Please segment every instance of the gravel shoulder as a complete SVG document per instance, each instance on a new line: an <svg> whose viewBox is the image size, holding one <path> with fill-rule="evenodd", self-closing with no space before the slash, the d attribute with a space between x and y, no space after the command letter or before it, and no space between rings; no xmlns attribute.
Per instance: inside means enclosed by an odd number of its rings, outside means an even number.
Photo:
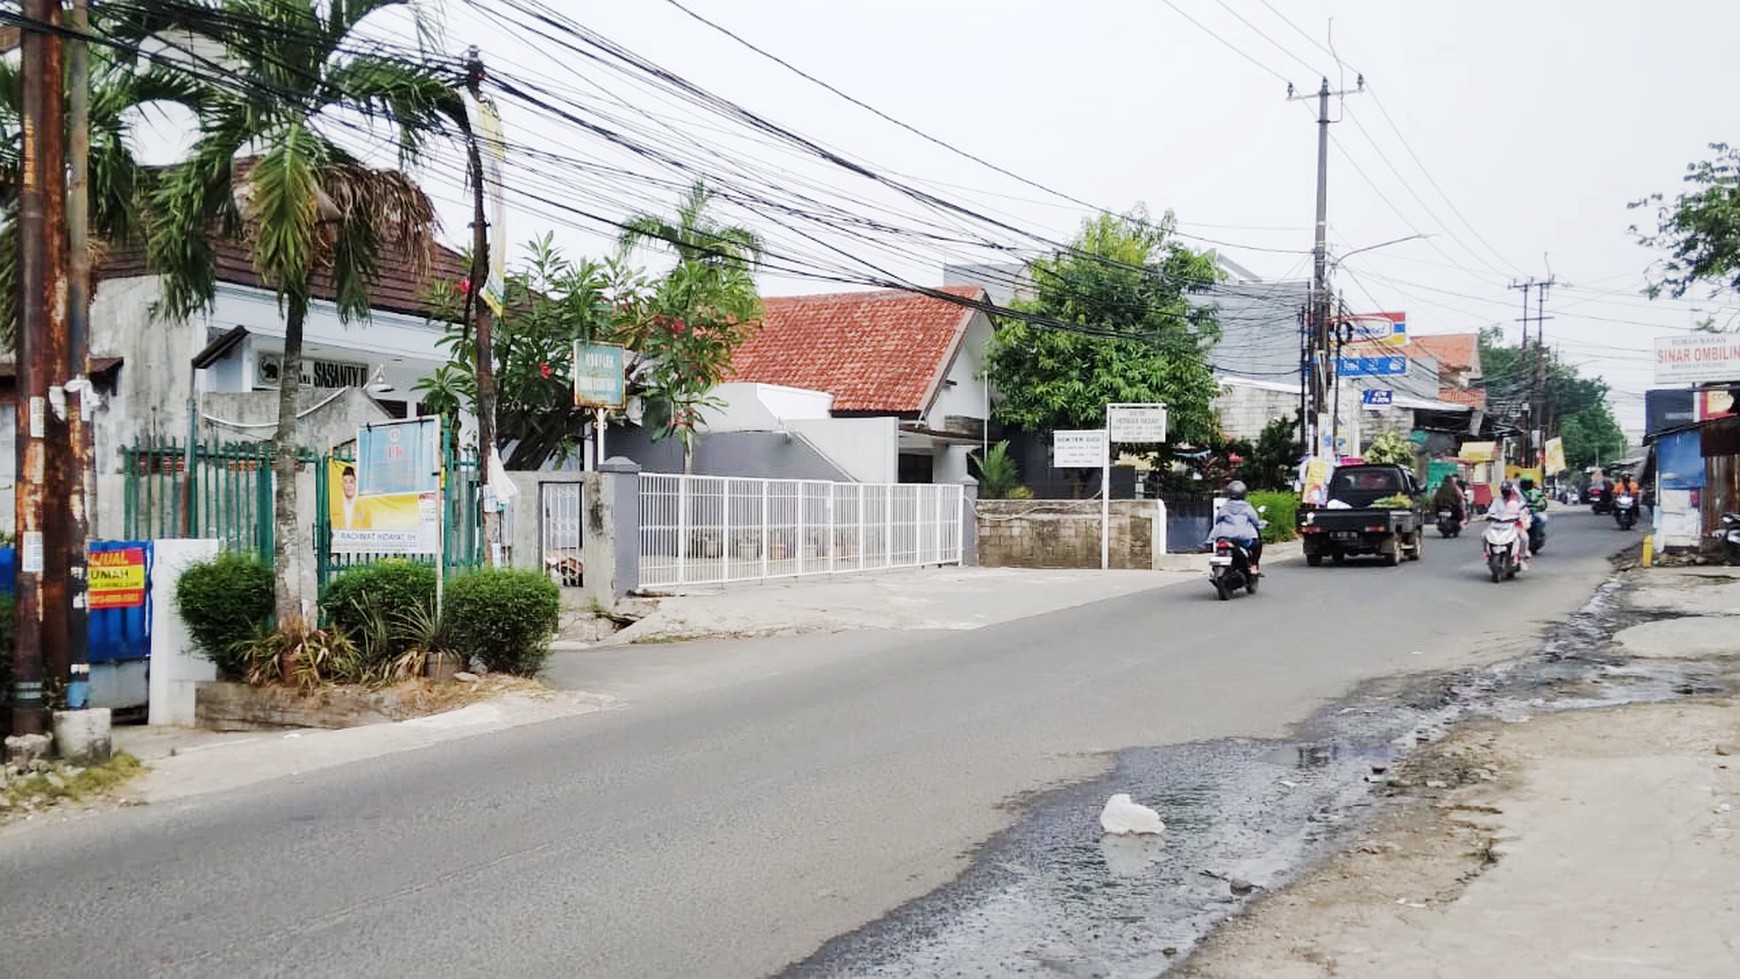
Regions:
<svg viewBox="0 0 1740 979"><path fill-rule="evenodd" d="M1451 976L1729 976L1740 958L1740 837L1740 711L1726 698L1536 716L1523 723L1480 722L1415 752L1398 770L1400 801L1356 843L1293 886L1267 897L1221 928L1176 972L1190 977Z"/></svg>

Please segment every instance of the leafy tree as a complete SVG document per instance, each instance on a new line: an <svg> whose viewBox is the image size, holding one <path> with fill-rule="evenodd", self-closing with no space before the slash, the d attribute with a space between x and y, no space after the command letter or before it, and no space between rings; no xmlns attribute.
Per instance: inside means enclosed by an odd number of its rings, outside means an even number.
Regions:
<svg viewBox="0 0 1740 979"><path fill-rule="evenodd" d="M170 103L193 107L198 90L187 74L155 64L141 71L132 59L105 45L90 45L88 204L93 247L125 245L143 238L148 199L158 172L139 163L128 144L132 124L138 111ZM0 59L0 350L12 351L16 343L19 311L17 212L20 183L22 77L19 63ZM112 38L136 40L141 27L115 18L104 5L92 12L94 29Z"/></svg>
<svg viewBox="0 0 1740 979"><path fill-rule="evenodd" d="M752 274L762 257L762 240L751 230L719 224L706 214L713 194L701 183L694 184L679 206L674 219L642 213L626 220L620 241L625 248L646 244L670 249L677 255L676 265L656 283L647 299L649 329L642 336L643 368L635 375L647 408L646 423L662 435L678 437L683 448L685 473L691 468L695 438L701 423L700 409L712 403L708 393L726 377L735 350L759 322L762 307Z"/></svg>
<svg viewBox="0 0 1740 979"><path fill-rule="evenodd" d="M1219 277L1211 254L1194 252L1172 241L1172 215L1154 223L1140 206L1128 215L1103 214L1087 220L1070 248L1028 264L1035 297L1014 303L1015 309L1076 326L1077 330L1021 318L1000 318L988 353L987 374L999 398L994 411L1002 423L1031 431L1102 427L1107 402L1166 402L1170 437L1180 442L1206 442L1215 433L1210 403L1218 391L1204 349L1219 335L1212 308L1192 305L1185 297L1210 285Z"/></svg>
<svg viewBox="0 0 1740 979"><path fill-rule="evenodd" d="M170 169L150 196L154 220L148 237L151 260L165 274L164 311L181 317L211 305L215 290L214 238L223 236L247 242L256 269L275 291L286 319L274 450L275 608L279 628L292 628L304 616L295 478L298 392L304 325L318 283L330 283L342 320L367 320L371 290L385 254L403 256L417 272L427 268L436 218L428 196L403 172L370 168L327 135L348 113L395 129L402 163L415 160L454 97L451 87L426 66L385 54L359 36L360 21L383 8L406 5L404 0L356 0L331 4L310 0L210 0L186 6L184 27L199 34L221 24L226 68L243 83L220 82L201 86L200 130L188 160Z"/></svg>
<svg viewBox="0 0 1740 979"><path fill-rule="evenodd" d="M1252 490L1286 490L1291 488L1303 451L1299 438L1298 416L1296 412L1292 417L1278 417L1271 420L1263 429L1238 473Z"/></svg>
<svg viewBox="0 0 1740 979"><path fill-rule="evenodd" d="M1713 143L1710 147L1716 158L1688 164L1683 181L1694 188L1676 196L1670 203L1660 192L1631 203L1629 207L1655 210L1656 229L1646 233L1634 225L1629 229L1643 246L1668 252L1659 267L1659 276L1652 280L1647 293L1653 298L1665 292L1678 299L1702 281L1717 290L1740 290L1740 150L1723 143Z"/></svg>
<svg viewBox="0 0 1740 979"><path fill-rule="evenodd" d="M1545 403L1549 424L1563 439L1567 467L1578 471L1603 460L1613 460L1622 454L1627 442L1607 403L1608 386L1600 377L1584 378L1576 368L1552 358L1545 367ZM1526 397L1533 368L1533 351L1504 345L1501 330L1485 330L1480 335L1481 360L1490 400L1517 400Z"/></svg>

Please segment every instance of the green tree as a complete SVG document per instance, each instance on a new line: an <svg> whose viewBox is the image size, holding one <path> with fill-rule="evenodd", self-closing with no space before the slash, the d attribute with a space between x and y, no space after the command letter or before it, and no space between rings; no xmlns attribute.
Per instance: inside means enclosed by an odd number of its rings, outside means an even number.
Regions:
<svg viewBox="0 0 1740 979"><path fill-rule="evenodd" d="M694 445L701 423L700 409L711 404L709 392L726 377L735 350L759 322L762 305L752 275L762 256L762 240L750 229L719 224L706 214L713 195L702 183L695 183L678 207L674 219L648 214L638 214L625 221L620 243L625 247L648 245L670 249L678 258L674 267L656 282L646 302L648 329L641 338L642 365L635 378L647 409L645 422L662 436L678 437L683 449L685 473L691 469Z"/></svg>
<svg viewBox="0 0 1740 979"><path fill-rule="evenodd" d="M1292 487L1303 451L1299 438L1298 413L1292 416L1273 418L1263 429L1238 473L1252 490L1286 490Z"/></svg>
<svg viewBox="0 0 1740 979"><path fill-rule="evenodd" d="M455 95L448 83L423 64L384 54L360 37L360 22L381 9L406 5L405 0L210 0L187 8L185 28L202 33L219 23L228 78L201 85L199 134L188 159L169 170L151 195L150 259L165 275L163 311L180 317L210 306L216 290L213 241L220 236L247 242L257 272L276 292L286 321L274 449L275 607L279 628L290 628L304 617L296 492L297 406L304 324L318 282L330 282L342 320L367 320L371 291L386 253L403 257L421 272L432 254L435 214L427 195L402 171L370 168L328 135L358 115L396 130L401 164L416 159Z"/></svg>
<svg viewBox="0 0 1740 979"><path fill-rule="evenodd" d="M1567 467L1578 471L1603 460L1610 461L1621 456L1627 442L1607 403L1608 386L1600 377L1586 378L1574 367L1552 358L1545 366L1545 404L1549 425L1563 440ZM1481 358L1489 402L1526 400L1534 365L1534 351L1504 345L1501 331L1490 329L1480 333Z"/></svg>
<svg viewBox="0 0 1740 979"><path fill-rule="evenodd" d="M133 58L104 45L90 45L89 145L87 194L93 249L130 244L143 238L149 196L158 172L141 164L127 142L139 112L172 103L193 108L198 90L189 76L157 64L140 71ZM19 311L17 214L20 173L22 80L20 65L10 60L0 60L0 351L15 349ZM113 38L138 40L139 25L114 19L105 6L93 9L93 29Z"/></svg>
<svg viewBox="0 0 1740 979"><path fill-rule="evenodd" d="M1665 293L1676 298L1683 296L1702 281L1716 290L1740 290L1740 150L1723 143L1712 143L1713 159L1689 163L1683 181L1693 188L1675 196L1671 202L1659 192L1629 204L1632 209L1653 209L1656 229L1644 232L1634 225L1629 230L1644 247L1666 251L1647 292L1652 298Z"/></svg>
<svg viewBox="0 0 1740 979"><path fill-rule="evenodd" d="M1031 431L1102 427L1107 402L1165 402L1168 407L1169 434L1174 441L1206 443L1216 430L1209 404L1219 391L1204 350L1219 335L1212 308L1191 304L1186 296L1210 286L1218 277L1212 254L1194 252L1172 241L1172 215L1154 223L1140 206L1128 215L1102 214L1086 221L1070 248L1028 264L1035 296L1012 306L1056 323L1009 317L999 318L988 353L987 374L998 397L994 412L1002 423Z"/></svg>

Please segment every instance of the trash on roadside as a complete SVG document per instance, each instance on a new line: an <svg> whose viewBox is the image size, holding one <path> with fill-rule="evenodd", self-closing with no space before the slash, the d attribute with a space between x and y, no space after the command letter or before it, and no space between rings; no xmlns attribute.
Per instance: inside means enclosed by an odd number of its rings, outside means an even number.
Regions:
<svg viewBox="0 0 1740 979"><path fill-rule="evenodd" d="M1159 834L1165 830L1164 824L1155 810L1133 802L1130 795L1122 793L1111 795L1102 811L1100 821L1104 832L1118 835L1131 834Z"/></svg>

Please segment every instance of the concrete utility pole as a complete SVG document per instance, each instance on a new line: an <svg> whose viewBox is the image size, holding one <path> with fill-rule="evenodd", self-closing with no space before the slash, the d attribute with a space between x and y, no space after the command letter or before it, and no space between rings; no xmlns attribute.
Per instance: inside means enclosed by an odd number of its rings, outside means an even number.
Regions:
<svg viewBox="0 0 1740 979"><path fill-rule="evenodd" d="M80 709L87 705L89 680L87 561L95 503L94 422L95 395L90 385L89 307L90 291L88 170L89 166L89 108L90 78L87 42L78 36L68 40L68 220L67 305L68 351L67 419L72 476L64 488L69 527L64 542L68 570L67 587L69 592L67 657L69 664L67 708ZM87 0L70 0L69 27L76 36L88 32Z"/></svg>
<svg viewBox="0 0 1740 979"><path fill-rule="evenodd" d="M1532 276L1526 282L1510 284L1509 288L1522 290L1522 337L1519 348L1519 358L1526 366L1528 374L1528 393L1523 405L1524 425L1524 448L1520 462L1530 468L1544 463L1546 377L1544 359L1544 301L1547 290L1556 283L1556 276L1538 283ZM1532 350L1529 343L1530 301L1531 291L1536 294L1535 343Z"/></svg>
<svg viewBox="0 0 1740 979"><path fill-rule="evenodd" d="M13 734L41 733L44 723L45 646L49 623L58 620L65 638L65 578L52 587L49 563L53 510L45 505L50 476L50 388L66 365L64 256L66 195L61 43L57 32L61 12L58 0L22 0L21 9L26 25L20 37L22 78L19 225L20 318L17 354L15 521L18 545L14 663L14 695L10 727ZM65 664L64 646L48 659ZM54 563L65 567L64 553Z"/></svg>
<svg viewBox="0 0 1740 979"><path fill-rule="evenodd" d="M1327 165L1330 119L1328 110L1330 97L1342 97L1364 91L1362 74L1354 91L1331 92L1327 78L1323 78L1315 97L1318 102L1318 142L1315 234L1313 255L1314 271L1307 339L1306 363L1300 366L1311 374L1311 412L1314 416L1321 413L1326 397L1326 385L1332 382L1333 361L1330 355L1330 338L1332 301L1328 283L1327 230ZM1314 418L1308 427L1314 434L1307 453L1315 455L1320 434L1316 433L1317 424ZM1296 95L1289 85L1288 101L1297 101L1313 97L1308 95Z"/></svg>
<svg viewBox="0 0 1740 979"><path fill-rule="evenodd" d="M469 302L475 310L475 324L479 489L485 503L481 519L485 566L496 565L501 543L500 514L490 489L490 471L496 440L496 393L493 369L492 312L487 302L481 301L481 292L489 276L488 227L486 217L483 160L475 127L467 127L467 153L473 184L473 253ZM466 83L473 98L482 101L481 86L484 70L478 46L471 46L468 52Z"/></svg>

